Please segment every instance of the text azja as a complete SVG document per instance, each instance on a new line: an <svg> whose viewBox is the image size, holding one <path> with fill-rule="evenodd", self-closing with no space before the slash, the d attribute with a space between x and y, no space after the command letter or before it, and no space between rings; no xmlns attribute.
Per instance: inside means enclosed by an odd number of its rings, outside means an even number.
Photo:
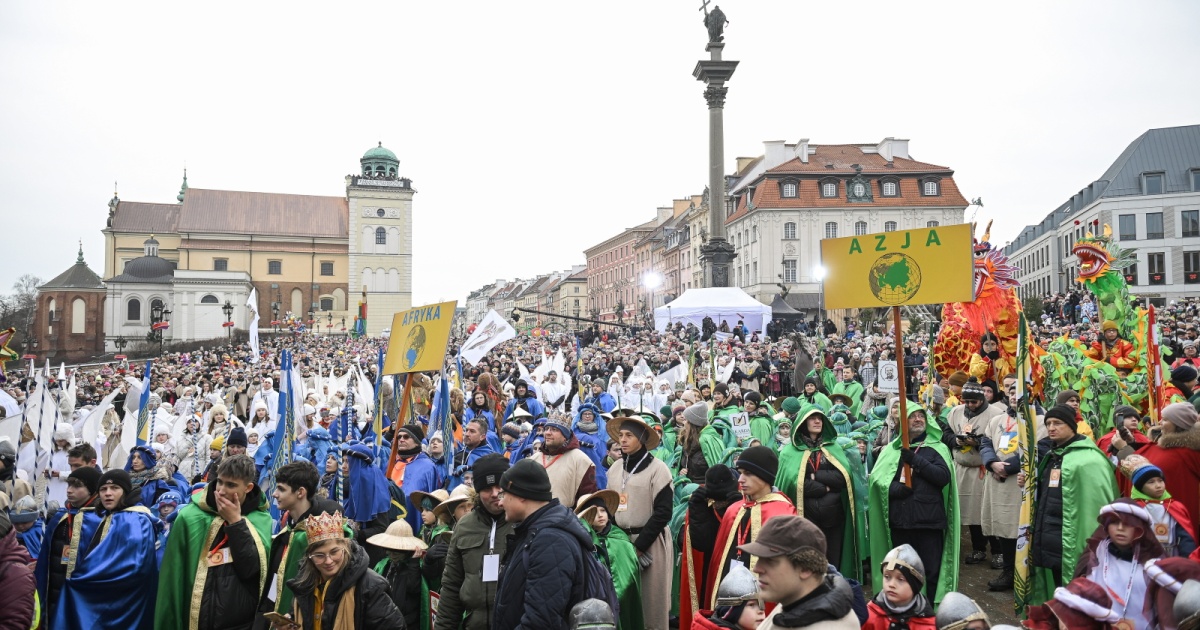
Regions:
<svg viewBox="0 0 1200 630"><path fill-rule="evenodd" d="M863 238L869 238L875 241L873 251L884 252L894 249L908 249L912 244L912 231L904 231L903 236L903 243L898 243L900 233L890 233L878 234ZM936 230L930 229L925 240L925 247L940 246L941 243ZM849 254L860 253L864 251L859 237L851 239ZM871 246L869 240L867 246Z"/></svg>

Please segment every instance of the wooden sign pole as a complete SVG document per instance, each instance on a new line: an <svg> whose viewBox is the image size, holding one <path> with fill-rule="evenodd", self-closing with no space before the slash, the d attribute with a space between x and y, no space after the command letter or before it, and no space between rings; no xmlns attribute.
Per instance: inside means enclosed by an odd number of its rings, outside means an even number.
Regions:
<svg viewBox="0 0 1200 630"><path fill-rule="evenodd" d="M898 380L899 398L899 414L898 423L900 424L902 449L910 448L910 440L907 410L906 372L904 368L904 349L901 325L901 312L899 306L892 306L895 346L895 359L900 369L900 375ZM903 477L907 486L912 487L912 475L911 466L903 464Z"/></svg>

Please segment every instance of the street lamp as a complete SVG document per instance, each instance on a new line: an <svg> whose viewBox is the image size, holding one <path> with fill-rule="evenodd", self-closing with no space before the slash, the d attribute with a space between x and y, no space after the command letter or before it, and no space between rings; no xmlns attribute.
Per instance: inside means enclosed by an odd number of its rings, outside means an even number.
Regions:
<svg viewBox="0 0 1200 630"><path fill-rule="evenodd" d="M231 343L232 325L232 315L234 308L228 298L222 308L222 310L226 317L227 338L230 344Z"/></svg>
<svg viewBox="0 0 1200 630"><path fill-rule="evenodd" d="M279 331L279 302L274 303L272 308L273 318L272 322L274 326L275 332L277 335Z"/></svg>
<svg viewBox="0 0 1200 630"><path fill-rule="evenodd" d="M151 330L148 336L149 340L158 342L159 346L159 356L163 354L164 330L168 327L171 311L165 308L161 302L154 301L151 307Z"/></svg>
<svg viewBox="0 0 1200 630"><path fill-rule="evenodd" d="M124 340L123 336L119 336L113 340L113 344L114 348L118 354L124 353L123 352L128 343L128 340Z"/></svg>

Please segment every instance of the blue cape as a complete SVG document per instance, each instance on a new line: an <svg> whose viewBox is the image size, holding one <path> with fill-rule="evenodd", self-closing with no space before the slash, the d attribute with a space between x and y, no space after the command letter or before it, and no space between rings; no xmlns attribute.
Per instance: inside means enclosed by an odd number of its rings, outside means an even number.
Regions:
<svg viewBox="0 0 1200 630"><path fill-rule="evenodd" d="M410 462L406 464L404 468L402 489L405 495L406 511L406 519L414 532L420 531L421 523L421 515L420 510L415 508L408 497L414 492L418 491L427 493L442 487L443 480L441 471L436 463L425 453L420 453Z"/></svg>
<svg viewBox="0 0 1200 630"><path fill-rule="evenodd" d="M31 556L34 560L38 559L42 547L45 524L42 518L38 518L30 529L23 533L17 532L17 539L25 546Z"/></svg>
<svg viewBox="0 0 1200 630"><path fill-rule="evenodd" d="M158 535L156 522L144 507L137 506L109 514L107 523L102 522L87 553L80 553L73 574L65 580L58 608L72 613L58 616L53 620L52 630L90 630L103 627L143 630L153 630L159 566L155 547Z"/></svg>
<svg viewBox="0 0 1200 630"><path fill-rule="evenodd" d="M43 550L38 556L35 570L35 574L45 628L53 627L52 622L47 616L50 611L48 599L48 581L52 539L56 528L61 524L68 513L68 508L61 508L46 522L43 538ZM91 506L83 511L82 516L78 516L79 510L75 508L70 508L70 513L76 515L72 521L72 526L79 524L79 535L77 541L77 557L83 557L102 519ZM59 602L55 602L52 610L62 610Z"/></svg>
<svg viewBox="0 0 1200 630"><path fill-rule="evenodd" d="M391 482L386 479L383 472L379 467L360 458L347 453L343 456L349 458L349 492L344 501L344 514L348 519L358 522L369 522L379 514L389 512L391 497L388 486ZM365 445L360 444L350 448L355 449L370 449Z"/></svg>
<svg viewBox="0 0 1200 630"><path fill-rule="evenodd" d="M497 452L487 440L473 450L467 450L464 446L461 452L466 454L465 469L452 471L452 475L449 486L446 490L451 491L458 486L463 484L463 479L466 469L471 468L478 459L484 456Z"/></svg>

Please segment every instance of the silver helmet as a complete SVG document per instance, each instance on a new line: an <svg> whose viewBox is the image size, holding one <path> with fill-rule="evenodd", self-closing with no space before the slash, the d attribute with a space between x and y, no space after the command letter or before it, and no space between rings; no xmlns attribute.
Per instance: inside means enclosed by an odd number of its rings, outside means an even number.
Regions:
<svg viewBox="0 0 1200 630"><path fill-rule="evenodd" d="M570 630L616 630L616 625L612 611L606 602L592 598L578 603L570 610Z"/></svg>
<svg viewBox="0 0 1200 630"><path fill-rule="evenodd" d="M722 580L718 587L716 602L716 606L737 606L749 601L759 599L757 580L752 572L741 563L737 563Z"/></svg>
<svg viewBox="0 0 1200 630"><path fill-rule="evenodd" d="M972 599L961 593L955 592L948 592L944 597L936 615L936 623L938 630L961 630L967 627L973 621L983 620L990 625L990 619Z"/></svg>
<svg viewBox="0 0 1200 630"><path fill-rule="evenodd" d="M1173 612L1177 622L1178 630L1195 630L1200 629L1200 582L1193 580L1188 580L1176 596L1173 607Z"/></svg>
<svg viewBox="0 0 1200 630"><path fill-rule="evenodd" d="M919 556L913 547L908 544L903 544L892 549L884 558L881 564L883 570L895 570L901 568L906 568L924 583L926 578L925 569Z"/></svg>

